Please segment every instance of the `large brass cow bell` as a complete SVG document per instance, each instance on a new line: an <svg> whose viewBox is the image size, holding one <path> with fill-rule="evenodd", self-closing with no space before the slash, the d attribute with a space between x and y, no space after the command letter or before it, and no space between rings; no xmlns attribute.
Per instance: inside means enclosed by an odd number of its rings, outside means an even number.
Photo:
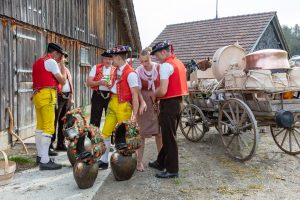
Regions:
<svg viewBox="0 0 300 200"><path fill-rule="evenodd" d="M79 161L77 161L74 166L73 169L73 175L77 184L80 189L85 189L89 188L93 186L98 174L98 163L89 164Z"/></svg>
<svg viewBox="0 0 300 200"><path fill-rule="evenodd" d="M114 176L117 181L121 181L128 180L131 178L135 171L137 164L137 160L136 155L135 153L125 156L118 152L114 152L111 157L110 162L110 163L112 170Z"/></svg>
<svg viewBox="0 0 300 200"><path fill-rule="evenodd" d="M74 153L74 142L72 142L68 145L67 154L68 158L72 166L74 166L74 165L76 161L76 157Z"/></svg>

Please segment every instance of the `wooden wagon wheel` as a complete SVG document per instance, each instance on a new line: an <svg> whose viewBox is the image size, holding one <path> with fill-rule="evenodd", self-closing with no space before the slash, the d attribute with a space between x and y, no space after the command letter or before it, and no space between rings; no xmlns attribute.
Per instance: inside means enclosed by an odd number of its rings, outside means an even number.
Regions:
<svg viewBox="0 0 300 200"><path fill-rule="evenodd" d="M245 161L251 159L255 152L257 146L258 140L258 131L257 122L252 112L248 106L242 101L238 99L233 98L228 100L224 102L220 109L218 121L218 129L225 147L230 156L240 161Z"/></svg>
<svg viewBox="0 0 300 200"><path fill-rule="evenodd" d="M189 140L193 142L196 142L202 139L205 133L209 131L209 128L208 123L201 109L195 105L191 104L188 104L181 112L180 121L179 119L179 124L182 134Z"/></svg>
<svg viewBox="0 0 300 200"><path fill-rule="evenodd" d="M274 126L271 125L270 127L272 136L277 146L283 151L288 154L292 155L296 155L300 153L300 121L298 120L297 122L296 120L292 128L285 128Z"/></svg>

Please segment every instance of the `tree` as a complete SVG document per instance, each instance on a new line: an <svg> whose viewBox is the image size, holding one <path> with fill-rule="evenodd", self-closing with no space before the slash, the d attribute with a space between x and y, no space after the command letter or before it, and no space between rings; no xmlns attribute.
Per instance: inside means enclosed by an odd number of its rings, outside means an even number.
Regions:
<svg viewBox="0 0 300 200"><path fill-rule="evenodd" d="M283 33L286 40L289 48L290 50L290 54L291 56L296 55L300 55L300 27L297 23L294 27L289 27L285 25L282 26Z"/></svg>

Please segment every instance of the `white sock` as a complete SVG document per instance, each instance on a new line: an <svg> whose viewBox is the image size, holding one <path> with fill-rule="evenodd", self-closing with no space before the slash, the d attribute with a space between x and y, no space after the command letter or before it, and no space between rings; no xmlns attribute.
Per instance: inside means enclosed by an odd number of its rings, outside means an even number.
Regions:
<svg viewBox="0 0 300 200"><path fill-rule="evenodd" d="M45 163L44 164L48 163L50 159L49 158L49 153L48 155L49 148L51 141L51 139L52 135L44 133L43 132L41 139L41 163Z"/></svg>
<svg viewBox="0 0 300 200"><path fill-rule="evenodd" d="M111 142L111 137L104 139L104 142L106 146L106 150L105 153L101 156L100 160L105 163L108 163L108 159L110 150Z"/></svg>
<svg viewBox="0 0 300 200"><path fill-rule="evenodd" d="M40 130L35 130L35 140L37 152L37 156L41 157L41 142L42 132L44 131Z"/></svg>

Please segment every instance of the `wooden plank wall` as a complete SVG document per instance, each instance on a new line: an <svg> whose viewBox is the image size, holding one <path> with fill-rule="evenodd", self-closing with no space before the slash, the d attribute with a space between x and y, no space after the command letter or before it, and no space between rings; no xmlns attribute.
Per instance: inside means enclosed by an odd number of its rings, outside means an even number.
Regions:
<svg viewBox="0 0 300 200"><path fill-rule="evenodd" d="M5 130L8 126L8 117L4 110L8 106L12 108L15 119L15 125L18 129L30 126L35 120L35 116L34 109L29 99L31 93L25 91L30 88L32 83L30 70L35 60L42 56L48 42L56 42L62 45L67 51L69 55L69 67L73 77L75 93L75 106L78 107L90 104L91 90L85 84L91 67L101 61L101 54L104 49L120 44L129 44L128 36L123 21L120 16L120 10L116 0L0 0L0 131ZM91 66L82 66L81 59L81 48L88 48L88 59ZM17 73L17 69L24 72ZM25 36L18 37L17 34ZM24 137L28 136L24 133Z"/></svg>
<svg viewBox="0 0 300 200"><path fill-rule="evenodd" d="M127 41L128 45L128 38L126 38L127 33L124 31L119 12L118 5L116 0L0 0L0 15L4 15L15 19L47 30L53 32L102 48L107 48ZM125 39L123 36L119 39L119 35L125 35ZM120 32L121 28L124 32Z"/></svg>
<svg viewBox="0 0 300 200"><path fill-rule="evenodd" d="M13 45L13 35L12 31L14 30L14 25L12 25L10 21L6 20L0 18L0 130L1 130L8 127L8 116L4 113L6 113L5 108L10 106L13 111L14 107L14 97L11 91L13 90L15 84L14 83L13 77L14 73L14 69L11 66L14 59L13 60L13 55L11 52L11 48Z"/></svg>

